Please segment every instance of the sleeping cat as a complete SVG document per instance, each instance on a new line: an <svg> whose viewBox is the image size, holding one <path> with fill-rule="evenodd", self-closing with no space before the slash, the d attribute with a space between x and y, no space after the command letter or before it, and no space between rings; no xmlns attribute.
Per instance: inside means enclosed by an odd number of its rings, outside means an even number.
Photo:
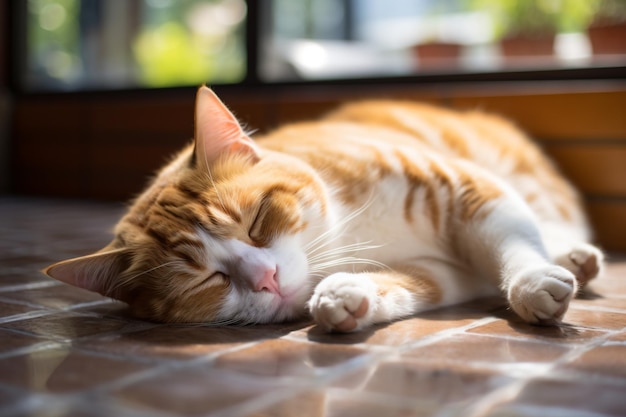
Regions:
<svg viewBox="0 0 626 417"><path fill-rule="evenodd" d="M44 271L52 278L126 302L138 317L165 322L240 324L278 322L310 314L317 324L330 331L357 331L376 323L392 321L431 309L502 292L513 310L528 323L555 323L561 319L578 288L600 274L604 255L589 243L589 231L577 194L533 144L507 120L479 112L461 113L411 102L367 101L347 105L319 121L288 125L254 141L210 88L201 87L196 98L194 142L165 166L117 224L113 241L97 253L53 264Z"/></svg>

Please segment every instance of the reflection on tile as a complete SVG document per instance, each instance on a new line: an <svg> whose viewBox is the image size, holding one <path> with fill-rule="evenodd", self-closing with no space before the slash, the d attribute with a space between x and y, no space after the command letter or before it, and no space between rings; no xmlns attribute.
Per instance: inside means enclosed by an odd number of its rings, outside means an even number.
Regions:
<svg viewBox="0 0 626 417"><path fill-rule="evenodd" d="M59 283L58 285L54 285L49 287L29 289L17 292L13 294L13 299L47 307L56 308L67 308L79 304L97 301L106 300L106 298L92 292L72 287L68 285Z"/></svg>
<svg viewBox="0 0 626 417"><path fill-rule="evenodd" d="M564 366L568 369L574 369L578 371L583 371L590 375L598 374L601 375L607 375L626 379L626 345L622 344L614 344L608 342L603 345L596 347L586 352L569 364Z"/></svg>
<svg viewBox="0 0 626 417"><path fill-rule="evenodd" d="M584 343L595 337L605 334L606 332L583 327L563 325L559 326L542 326L532 325L525 323L520 319L513 318L512 320L498 320L469 330L470 333L483 334L520 338L524 338L562 343Z"/></svg>
<svg viewBox="0 0 626 417"><path fill-rule="evenodd" d="M572 415L607 416L624 416L624 385L615 385L589 380L578 380L566 381L547 379L532 380L519 393L512 402L498 407L491 415L496 416L568 416Z"/></svg>
<svg viewBox="0 0 626 417"><path fill-rule="evenodd" d="M422 314L418 317L383 325L376 326L372 329L359 333L343 334L330 334L316 326L309 328L307 334L308 340L324 343L365 343L375 345L399 346L413 342L422 337L433 334L446 329L460 327L471 323L478 318L475 312L460 311L443 309L435 313L431 312Z"/></svg>
<svg viewBox="0 0 626 417"><path fill-rule="evenodd" d="M46 337L53 339L64 338L75 338L123 329L129 325L126 321L102 318L98 317L84 316L68 313L57 313L51 315L16 321L3 324L2 327L13 329Z"/></svg>
<svg viewBox="0 0 626 417"><path fill-rule="evenodd" d="M365 353L362 349L347 346L333 345L324 345L296 342L289 340L274 339L262 342L249 348L220 356L216 361L216 367L221 368L235 370L242 373L279 377L292 376L312 376L324 369L341 364Z"/></svg>
<svg viewBox="0 0 626 417"><path fill-rule="evenodd" d="M120 205L0 197L0 415L19 417L87 417L266 416L292 417L466 416L470 409L482 417L539 416L623 416L626 375L626 261L615 261L608 266L606 276L590 285L593 291L574 301L561 327L542 327L525 324L497 297L424 313L401 321L350 334L328 334L308 321L271 325L228 327L164 325L132 318L126 305L43 277L38 269L55 260L80 255L104 245L110 239L110 229L120 213Z"/></svg>
<svg viewBox="0 0 626 417"><path fill-rule="evenodd" d="M523 362L544 363L553 361L557 359L570 349L561 345L492 337L466 334L453 336L436 343L414 349L407 352L403 356L428 362L437 361L443 363L456 362L467 363L471 362L482 363L518 363Z"/></svg>
<svg viewBox="0 0 626 417"><path fill-rule="evenodd" d="M563 320L566 323L578 326L584 326L599 329L616 330L624 328L624 324L626 321L626 314L603 311L598 309L578 309L574 307L567 312Z"/></svg>
<svg viewBox="0 0 626 417"><path fill-rule="evenodd" d="M89 355L74 351L69 348L52 348L10 358L0 359L0 367L3 371L0 377L0 383L32 390L38 392L48 392L55 393L80 391L99 386L113 381L126 375L145 369L146 365L119 359Z"/></svg>
<svg viewBox="0 0 626 417"><path fill-rule="evenodd" d="M284 417L300 416L305 417L394 417L425 417L435 415L443 410L430 402L420 402L410 397L390 396L337 389L328 390L314 390L301 393L292 398L282 401L251 415L257 417L265 416Z"/></svg>
<svg viewBox="0 0 626 417"><path fill-rule="evenodd" d="M0 354L5 354L8 352L19 349L22 349L45 342L45 339L40 338L33 336L12 331L5 329L0 329Z"/></svg>
<svg viewBox="0 0 626 417"><path fill-rule="evenodd" d="M114 397L128 406L149 412L154 411L163 411L183 415L207 414L218 410L237 406L246 401L254 399L277 390L282 391L294 388L294 381L284 381L262 376L256 378L246 374L217 369L205 364L205 366L195 366L162 374L135 384L130 385L114 392Z"/></svg>
<svg viewBox="0 0 626 417"><path fill-rule="evenodd" d="M6 302L0 301L0 321L4 321L5 318L37 310L32 307L23 305Z"/></svg>
<svg viewBox="0 0 626 417"><path fill-rule="evenodd" d="M393 360L379 365L365 383L363 391L409 398L440 405L449 404L455 404L479 398L491 391L511 381L511 378L489 371L472 369L462 365L458 366L447 364L443 362L429 361L424 362L400 360Z"/></svg>
<svg viewBox="0 0 626 417"><path fill-rule="evenodd" d="M90 338L79 341L77 346L92 350L123 355L129 355L169 359L183 359L197 357L224 350L234 346L270 338L275 338L283 336L289 333L291 327L282 325L274 326L228 327L195 326L191 327L179 326L156 326L147 324L145 330L120 334L116 333L97 338Z"/></svg>

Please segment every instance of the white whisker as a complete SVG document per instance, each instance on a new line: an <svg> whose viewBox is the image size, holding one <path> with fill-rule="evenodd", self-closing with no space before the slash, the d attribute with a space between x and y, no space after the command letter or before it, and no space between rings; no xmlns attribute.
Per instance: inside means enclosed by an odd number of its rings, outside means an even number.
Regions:
<svg viewBox="0 0 626 417"><path fill-rule="evenodd" d="M164 267L177 262L177 261L173 260L156 266L152 268L145 270L134 275L122 278L121 278L113 285L108 289L108 292L111 293L120 288L139 277Z"/></svg>
<svg viewBox="0 0 626 417"><path fill-rule="evenodd" d="M363 213L372 203L373 199L371 197L360 207L352 212L316 238L307 244L304 248L305 253L309 256L338 239L342 236L340 232L342 228L348 224L351 221Z"/></svg>

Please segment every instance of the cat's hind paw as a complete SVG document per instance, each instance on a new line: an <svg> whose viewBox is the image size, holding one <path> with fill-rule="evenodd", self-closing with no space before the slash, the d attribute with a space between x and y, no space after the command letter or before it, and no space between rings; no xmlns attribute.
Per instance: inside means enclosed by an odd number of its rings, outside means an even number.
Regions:
<svg viewBox="0 0 626 417"><path fill-rule="evenodd" d="M372 324L372 312L377 294L376 287L374 283L362 274L336 273L324 279L317 286L308 304L309 309L316 323L328 331L347 332L357 331Z"/></svg>
<svg viewBox="0 0 626 417"><path fill-rule="evenodd" d="M555 258L555 262L572 272L576 277L577 282L581 287L585 285L591 280L601 275L604 259L604 255L599 249L592 245L585 243L579 243L573 247L570 251Z"/></svg>
<svg viewBox="0 0 626 417"><path fill-rule="evenodd" d="M513 279L508 290L508 299L511 307L521 318L530 323L545 324L553 324L561 320L567 310L569 303L576 291L576 280L573 274L566 269L559 266L552 265L531 270L527 270Z"/></svg>

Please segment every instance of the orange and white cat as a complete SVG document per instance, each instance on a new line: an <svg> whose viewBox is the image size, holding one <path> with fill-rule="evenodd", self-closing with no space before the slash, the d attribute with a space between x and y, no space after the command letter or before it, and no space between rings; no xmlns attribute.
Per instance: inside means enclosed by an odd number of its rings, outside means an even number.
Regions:
<svg viewBox="0 0 626 417"><path fill-rule="evenodd" d="M461 113L411 102L374 101L349 104L319 121L288 125L253 141L211 89L202 86L197 95L195 141L164 167L116 226L113 242L97 253L48 266L45 273L59 280L127 302L137 316L158 321L229 324L268 323L296 318L309 312L317 323L330 331L356 331L376 323L395 320L429 309L502 292L517 315L531 323L552 323L561 319L578 288L601 273L603 254L589 243L589 231L576 193L524 134L504 119L478 112Z"/></svg>

